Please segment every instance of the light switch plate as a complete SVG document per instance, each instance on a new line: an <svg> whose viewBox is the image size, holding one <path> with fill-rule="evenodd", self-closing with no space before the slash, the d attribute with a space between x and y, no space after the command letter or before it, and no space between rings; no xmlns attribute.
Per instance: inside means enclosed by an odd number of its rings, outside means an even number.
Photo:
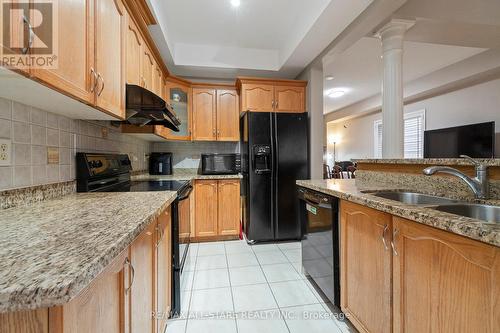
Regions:
<svg viewBox="0 0 500 333"><path fill-rule="evenodd" d="M12 163L12 145L11 140L7 139L0 139L0 166L10 166Z"/></svg>

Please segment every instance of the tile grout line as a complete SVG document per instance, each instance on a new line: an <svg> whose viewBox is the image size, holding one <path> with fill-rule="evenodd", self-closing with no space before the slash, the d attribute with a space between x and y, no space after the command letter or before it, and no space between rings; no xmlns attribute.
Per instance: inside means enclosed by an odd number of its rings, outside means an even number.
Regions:
<svg viewBox="0 0 500 333"><path fill-rule="evenodd" d="M267 283L267 285L273 296L274 301L275 301L278 308L278 311L279 315L283 321L288 332L291 333L291 331L286 321L281 312L281 309L279 305L272 289L266 275L265 274L261 264L253 248L252 249L252 250L259 264L259 266L262 272Z"/></svg>
<svg viewBox="0 0 500 333"><path fill-rule="evenodd" d="M196 253L194 263L194 268L191 287L189 291L189 304L187 308L186 321L184 328L184 333L187 333L188 321L189 321L190 313L190 308L193 296L194 279L195 277L196 272L196 268L198 260L199 245L197 246L196 247ZM181 314L182 312L182 305L181 307Z"/></svg>
<svg viewBox="0 0 500 333"><path fill-rule="evenodd" d="M236 313L235 306L234 296L231 281L231 276L229 270L229 265L227 255L226 243L225 242L223 243L227 268L226 266L228 276L229 284L233 308L233 314L235 314ZM239 332L237 320L235 315L234 322L236 329L236 333L238 333Z"/></svg>

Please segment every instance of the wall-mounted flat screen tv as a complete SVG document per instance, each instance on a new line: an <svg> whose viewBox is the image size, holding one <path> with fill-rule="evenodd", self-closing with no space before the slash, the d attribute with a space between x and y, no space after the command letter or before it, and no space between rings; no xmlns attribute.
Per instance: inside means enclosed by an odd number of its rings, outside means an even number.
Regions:
<svg viewBox="0 0 500 333"><path fill-rule="evenodd" d="M476 158L490 158L494 157L495 147L495 121L461 126L425 131L424 136L424 158L457 158L461 155L467 155Z"/></svg>

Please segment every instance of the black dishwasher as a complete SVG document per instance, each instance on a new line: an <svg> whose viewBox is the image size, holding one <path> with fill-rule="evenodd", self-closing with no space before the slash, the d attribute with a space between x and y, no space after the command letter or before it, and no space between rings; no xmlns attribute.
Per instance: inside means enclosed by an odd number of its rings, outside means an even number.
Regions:
<svg viewBox="0 0 500 333"><path fill-rule="evenodd" d="M301 224L304 235L301 243L302 251L302 264L306 274L311 278L331 302L331 303L340 307L340 274L339 221L338 198L334 197L301 187L298 187L298 193L300 212Z"/></svg>

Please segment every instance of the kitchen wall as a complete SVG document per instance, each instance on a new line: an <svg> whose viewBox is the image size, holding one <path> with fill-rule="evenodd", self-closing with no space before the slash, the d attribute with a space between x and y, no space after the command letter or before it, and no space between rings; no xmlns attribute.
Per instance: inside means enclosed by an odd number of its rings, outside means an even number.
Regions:
<svg viewBox="0 0 500 333"><path fill-rule="evenodd" d="M173 153L173 164L174 168L199 168L200 156L203 153L239 153L239 142L163 142L161 143L155 143L153 146L153 152L169 152Z"/></svg>
<svg viewBox="0 0 500 333"><path fill-rule="evenodd" d="M496 157L500 157L500 79L498 79L438 96L404 106L404 112L409 112L426 109L426 130L437 129L481 122L496 121ZM337 160L349 160L353 158L372 158L374 154L374 127L373 122L382 118L380 111L366 116L336 123L328 123L327 128L329 165L333 163L333 145L330 138L337 137L336 152Z"/></svg>
<svg viewBox="0 0 500 333"><path fill-rule="evenodd" d="M0 190L71 180L75 179L75 155L77 151L94 152L128 153L131 158L133 170L147 170L147 161L144 156L150 152L152 144L148 142L120 133L118 129L105 121L91 121L75 120L0 98L0 139L10 139L12 143L12 166L0 166ZM59 152L59 164L47 164L47 147L57 148ZM107 138L102 131L103 127L107 133Z"/></svg>

